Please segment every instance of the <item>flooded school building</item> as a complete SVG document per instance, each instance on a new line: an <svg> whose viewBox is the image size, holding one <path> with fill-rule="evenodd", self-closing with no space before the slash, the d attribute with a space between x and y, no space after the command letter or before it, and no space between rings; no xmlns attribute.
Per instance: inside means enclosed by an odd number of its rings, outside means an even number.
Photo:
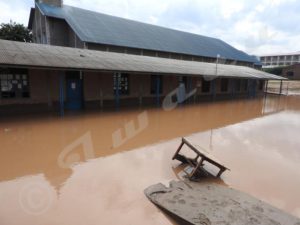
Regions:
<svg viewBox="0 0 300 225"><path fill-rule="evenodd" d="M167 102L183 102L187 97L194 102L213 99L239 97L254 97L263 94L266 80L282 78L261 71L258 59L234 48L221 40L120 18L65 5L59 0L35 1L35 7L30 10L29 28L32 29L35 44L0 41L0 71L1 87L0 104L2 113L14 112L55 111L73 110L95 108L108 108L128 106L161 105Z"/></svg>
<svg viewBox="0 0 300 225"><path fill-rule="evenodd" d="M223 173L221 179L207 179L211 183L243 192L300 218L300 169L299 139L300 121L300 92L290 95L269 94L265 89L276 80L281 81L285 78L261 71L261 63L256 58L236 49L223 41L218 39L161 27L103 14L65 5L59 0L38 0L30 11L29 28L33 31L34 44L0 40L0 224L30 225L51 224L93 225L104 224L120 224L145 225L162 224L171 225L182 224L153 205L144 194L145 188L157 183L167 184L172 180L184 180L186 165L172 159L183 137L215 157L231 170ZM223 210L230 209L222 203L219 210L208 210L217 214ZM243 217L239 212L241 208L228 214ZM257 222L251 217L245 216L252 224ZM194 209L207 210L200 204ZM263 210L256 206L255 215ZM275 217L268 216L273 225ZM183 154L187 146L181 146ZM201 160L197 165L203 166Z"/></svg>

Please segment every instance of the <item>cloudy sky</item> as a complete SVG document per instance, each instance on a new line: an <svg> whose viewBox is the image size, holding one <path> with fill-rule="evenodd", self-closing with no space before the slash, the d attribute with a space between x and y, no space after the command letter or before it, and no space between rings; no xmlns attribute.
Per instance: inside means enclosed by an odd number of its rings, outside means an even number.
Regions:
<svg viewBox="0 0 300 225"><path fill-rule="evenodd" d="M109 14L176 29L219 38L239 49L251 54L261 55L262 54L292 52L300 51L300 0L190 0L64 0L64 4L75 6L91 10ZM30 7L34 7L34 0L0 0L0 23L12 20L27 25L28 21Z"/></svg>

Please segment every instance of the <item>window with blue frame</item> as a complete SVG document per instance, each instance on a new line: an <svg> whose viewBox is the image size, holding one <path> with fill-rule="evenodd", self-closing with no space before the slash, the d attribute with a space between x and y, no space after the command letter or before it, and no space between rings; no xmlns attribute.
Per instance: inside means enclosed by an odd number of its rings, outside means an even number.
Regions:
<svg viewBox="0 0 300 225"><path fill-rule="evenodd" d="M5 99L6 98L29 98L30 96L29 83L28 74L28 70L24 69L4 69L0 71L0 76L1 98Z"/></svg>
<svg viewBox="0 0 300 225"><path fill-rule="evenodd" d="M127 73L114 73L113 80L113 86L114 94L116 94L117 92L117 90L119 90L118 93L119 95L128 95L130 94L129 87L129 74Z"/></svg>

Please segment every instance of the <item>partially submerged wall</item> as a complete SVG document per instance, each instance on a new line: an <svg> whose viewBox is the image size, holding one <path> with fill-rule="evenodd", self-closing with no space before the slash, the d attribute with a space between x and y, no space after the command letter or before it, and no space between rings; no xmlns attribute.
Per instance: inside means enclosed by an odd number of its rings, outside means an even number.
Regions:
<svg viewBox="0 0 300 225"><path fill-rule="evenodd" d="M174 102L178 101L176 94L176 90L182 81L185 85L185 90L187 94L191 93L191 96L184 102L198 102L204 100L211 100L229 98L245 97L249 96L249 80L245 79L216 79L208 82L201 77L184 77L173 75L166 75L160 76L162 88L161 93L153 92L155 82L150 74L128 74L129 86L128 94L119 94L119 106L132 106L157 105L159 99L160 105L166 96L171 96ZM63 91L64 100L67 101L66 84L66 76L64 71L28 69L29 92L29 96L22 98L6 98L0 95L0 101L1 111L6 108L25 110L23 106L30 111L29 108L40 108L43 110L58 110L61 92L61 79L63 79ZM114 73L110 72L82 72L83 92L84 108L100 108L115 107L116 101L116 96L114 92ZM255 92L256 96L263 94L263 90L264 84L259 84L259 81L253 80L255 84ZM209 86L205 92L204 85ZM239 88L236 87L239 83Z"/></svg>

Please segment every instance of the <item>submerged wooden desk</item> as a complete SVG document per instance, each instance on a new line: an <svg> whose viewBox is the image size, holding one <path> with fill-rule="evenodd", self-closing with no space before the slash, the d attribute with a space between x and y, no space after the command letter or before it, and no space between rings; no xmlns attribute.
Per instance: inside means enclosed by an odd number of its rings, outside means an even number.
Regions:
<svg viewBox="0 0 300 225"><path fill-rule="evenodd" d="M172 159L176 159L182 162L183 163L187 163L194 168L190 174L189 175L189 179L190 177L191 179L201 166L203 166L203 162L206 161L212 164L220 169L216 177L220 177L222 173L226 170L230 170L228 168L223 165L212 155L200 147L193 144L184 138L182 138L182 141L180 145L174 155ZM196 153L196 158L192 159L188 158L185 156L179 153L182 148L185 143L190 149ZM197 159L201 158L199 161Z"/></svg>

